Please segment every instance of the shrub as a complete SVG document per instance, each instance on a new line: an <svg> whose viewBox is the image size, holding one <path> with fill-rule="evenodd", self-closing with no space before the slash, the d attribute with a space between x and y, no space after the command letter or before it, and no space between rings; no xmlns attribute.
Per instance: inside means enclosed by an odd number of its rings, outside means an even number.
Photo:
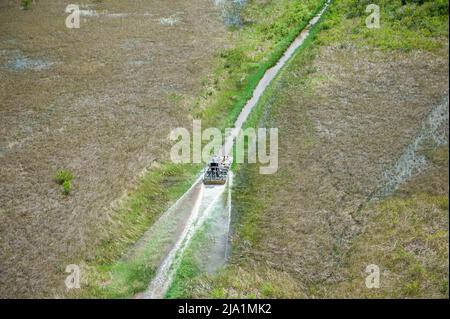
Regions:
<svg viewBox="0 0 450 319"><path fill-rule="evenodd" d="M23 10L27 10L31 8L32 0L21 0L21 7Z"/></svg>
<svg viewBox="0 0 450 319"><path fill-rule="evenodd" d="M73 175L70 171L64 170L59 170L55 176L55 180L58 184L63 185L65 181L70 181L73 179Z"/></svg>
<svg viewBox="0 0 450 319"><path fill-rule="evenodd" d="M63 194L65 195L69 195L71 190L71 181L69 180L67 180L63 182Z"/></svg>

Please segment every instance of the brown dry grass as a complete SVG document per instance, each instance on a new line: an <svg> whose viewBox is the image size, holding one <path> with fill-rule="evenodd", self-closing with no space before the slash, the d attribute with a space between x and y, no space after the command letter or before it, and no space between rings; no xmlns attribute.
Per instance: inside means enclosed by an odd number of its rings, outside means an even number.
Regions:
<svg viewBox="0 0 450 319"><path fill-rule="evenodd" d="M65 266L95 253L94 248L107 230L96 226L106 225L112 211L110 204L134 183L133 178L154 162L166 160L169 143L167 137L171 129L180 125L187 126L189 118L188 107L201 88L203 79L212 65L214 56L225 44L226 30L211 1L204 0L182 1L119 1L97 2L93 8L110 13L129 13L129 16L113 17L105 15L82 18L80 30L70 30L65 27L65 7L70 1L42 1L37 2L27 11L20 10L16 1L2 1L0 5L0 119L1 123L0 158L1 173L0 184L0 297L29 297L52 296L62 287ZM10 68L11 61L20 55L53 63L50 69L18 71ZM58 169L68 169L74 173L73 188L70 196L61 196L61 187L52 180ZM172 26L159 24L159 19L177 14L180 22Z"/></svg>
<svg viewBox="0 0 450 319"><path fill-rule="evenodd" d="M281 133L280 168L276 176L263 177L246 174L242 176L242 189L237 189L234 201L237 206L237 214L243 214L247 210L260 210L260 215L251 222L257 233L238 231L241 251L234 260L240 265L239 257L249 258L248 265L268 265L270 269L283 272L297 280L300 290L286 290L287 297L317 296L324 295L319 287L330 287L344 280L345 272L341 267L346 255L369 213L365 206L383 183L383 170L393 165L404 149L413 139L423 120L434 105L440 103L448 91L448 64L446 51L442 57L420 52L392 56L387 52L343 46L339 47L326 47L320 50L313 65L307 66L301 63L301 58L293 62L276 90L281 90L265 106L278 103L273 119L264 125L279 128ZM267 198L262 204L253 202L252 194L245 192L246 186L257 185L258 198ZM351 291L350 296L358 296L357 291Z"/></svg>

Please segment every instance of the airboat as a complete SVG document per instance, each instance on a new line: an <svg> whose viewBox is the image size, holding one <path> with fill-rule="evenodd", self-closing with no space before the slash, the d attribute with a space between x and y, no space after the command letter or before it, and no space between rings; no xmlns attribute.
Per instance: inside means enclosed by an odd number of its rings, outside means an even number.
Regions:
<svg viewBox="0 0 450 319"><path fill-rule="evenodd" d="M209 163L204 174L203 181L204 185L224 185L227 181L233 158L229 156L215 156Z"/></svg>

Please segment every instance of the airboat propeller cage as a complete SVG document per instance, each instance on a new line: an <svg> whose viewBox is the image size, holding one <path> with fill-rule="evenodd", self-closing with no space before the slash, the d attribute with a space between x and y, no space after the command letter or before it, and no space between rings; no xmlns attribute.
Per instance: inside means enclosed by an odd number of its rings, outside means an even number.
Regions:
<svg viewBox="0 0 450 319"><path fill-rule="evenodd" d="M204 174L203 181L204 185L224 185L227 181L229 175L229 171L232 163L232 157L228 156L223 156L219 157L215 156L209 163Z"/></svg>

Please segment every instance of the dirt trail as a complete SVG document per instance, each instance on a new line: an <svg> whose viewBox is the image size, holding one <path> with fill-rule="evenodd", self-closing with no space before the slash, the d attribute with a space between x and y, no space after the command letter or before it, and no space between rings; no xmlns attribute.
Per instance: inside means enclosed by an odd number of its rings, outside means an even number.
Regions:
<svg viewBox="0 0 450 319"><path fill-rule="evenodd" d="M226 186L218 186L207 188L200 184L200 190L191 209L185 209L184 212L190 211L187 221L183 223L184 228L179 234L174 244L160 265L154 278L150 284L149 288L143 296L145 298L163 298L170 286L175 275L183 254L189 243L196 231L210 214L215 204L221 197L225 190ZM246 104L242 110L235 123L234 127L226 138L225 143L222 149L221 153L225 155L230 155L233 148L234 142L247 118L262 96L268 86L277 75L283 67L290 59L297 49L302 45L309 35L311 29L319 20L329 5L330 1L327 1L321 11L310 21L308 25L293 42L286 51L274 67L270 68L261 79L253 93L252 97ZM192 187L187 193L191 192L198 187ZM228 202L228 209L231 209L231 202ZM224 253L226 256L227 250L227 246L226 244ZM218 250L222 249L222 245L218 245ZM229 219L226 223L229 227ZM166 213L161 218L165 218ZM202 183L198 181L195 183Z"/></svg>

